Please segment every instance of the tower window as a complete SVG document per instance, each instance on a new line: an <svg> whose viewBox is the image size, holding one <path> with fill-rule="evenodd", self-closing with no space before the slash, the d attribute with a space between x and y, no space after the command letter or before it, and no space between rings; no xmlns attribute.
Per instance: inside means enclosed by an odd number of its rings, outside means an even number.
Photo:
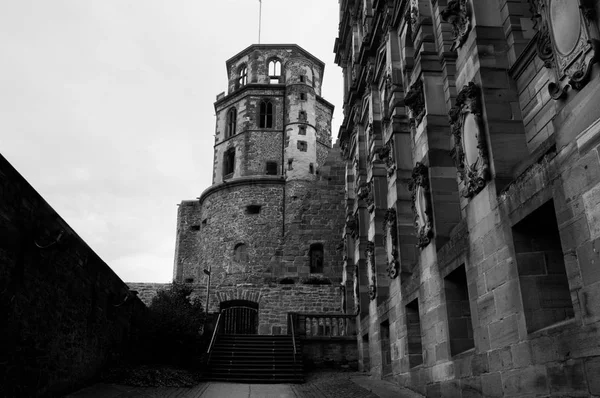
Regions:
<svg viewBox="0 0 600 398"><path fill-rule="evenodd" d="M288 162L288 170L293 170L293 159L289 159Z"/></svg>
<svg viewBox="0 0 600 398"><path fill-rule="evenodd" d="M248 256L247 249L247 245L243 243L238 243L234 248L234 261L239 263L240 262L247 262L249 258Z"/></svg>
<svg viewBox="0 0 600 398"><path fill-rule="evenodd" d="M269 78L270 84L276 84L280 83L281 71L281 62L277 60L271 60L268 65Z"/></svg>
<svg viewBox="0 0 600 398"><path fill-rule="evenodd" d="M228 111L227 116L227 122L225 138L227 138L231 137L236 134L235 133L236 129L237 113L236 108L232 108Z"/></svg>
<svg viewBox="0 0 600 398"><path fill-rule="evenodd" d="M246 66L244 64L239 70L238 86L243 86L247 84L247 79L248 71Z"/></svg>
<svg viewBox="0 0 600 398"><path fill-rule="evenodd" d="M311 244L309 251L310 273L323 273L324 256L323 249L323 245L320 243Z"/></svg>
<svg viewBox="0 0 600 398"><path fill-rule="evenodd" d="M313 163L310 163L309 166L309 172L310 174L314 174L314 167Z"/></svg>
<svg viewBox="0 0 600 398"><path fill-rule="evenodd" d="M299 120L304 121L308 120L307 119L307 116L306 111L299 111Z"/></svg>
<svg viewBox="0 0 600 398"><path fill-rule="evenodd" d="M261 209L261 205L249 205L247 206L246 207L246 213L249 214L260 214Z"/></svg>
<svg viewBox="0 0 600 398"><path fill-rule="evenodd" d="M260 102L259 111L259 127L264 128L273 128L273 103L269 100L264 100Z"/></svg>
<svg viewBox="0 0 600 398"><path fill-rule="evenodd" d="M306 100L307 96L306 98L306 93L300 93L300 97L299 95L300 100Z"/></svg>
<svg viewBox="0 0 600 398"><path fill-rule="evenodd" d="M299 126L299 135L306 135L306 126Z"/></svg>
<svg viewBox="0 0 600 398"><path fill-rule="evenodd" d="M307 142L305 141L301 141L301 140L297 142L297 147L299 151L306 152L307 150Z"/></svg>
<svg viewBox="0 0 600 398"><path fill-rule="evenodd" d="M278 173L278 167L277 162L266 162L266 174L269 175L277 175Z"/></svg>
<svg viewBox="0 0 600 398"><path fill-rule="evenodd" d="M235 165L235 148L231 148L226 151L224 155L223 174L223 178L225 179L230 178L233 176Z"/></svg>
<svg viewBox="0 0 600 398"><path fill-rule="evenodd" d="M306 76L304 75L300 75L299 78L300 83L305 83L306 79Z"/></svg>

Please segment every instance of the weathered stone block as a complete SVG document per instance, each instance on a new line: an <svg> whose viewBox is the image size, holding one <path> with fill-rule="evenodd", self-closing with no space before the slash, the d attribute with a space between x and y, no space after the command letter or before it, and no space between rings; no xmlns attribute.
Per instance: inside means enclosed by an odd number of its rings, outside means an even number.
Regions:
<svg viewBox="0 0 600 398"><path fill-rule="evenodd" d="M589 241L581 247L577 249L577 254L581 270L582 278L584 285L590 285L600 280L600 237L592 241Z"/></svg>
<svg viewBox="0 0 600 398"><path fill-rule="evenodd" d="M588 383L589 383L589 391L591 394L600 395L600 357L594 357L586 360L584 365Z"/></svg>
<svg viewBox="0 0 600 398"><path fill-rule="evenodd" d="M524 369L514 370L507 372L502 375L502 387L505 395L534 394L548 394L549 392L546 368L542 366L533 366Z"/></svg>
<svg viewBox="0 0 600 398"><path fill-rule="evenodd" d="M563 394L588 392L588 387L585 374L584 365L582 360L570 360L563 363L553 364L549 364L547 367L547 371L550 388L551 393L561 393Z"/></svg>
<svg viewBox="0 0 600 398"><path fill-rule="evenodd" d="M532 355L529 341L524 341L526 342L519 343L511 346L511 354L514 366L518 368L523 367L529 366L533 363L532 359Z"/></svg>
<svg viewBox="0 0 600 398"><path fill-rule="evenodd" d="M517 315L515 314L496 322L489 324L490 343L492 348L499 348L517 342L519 337L518 330Z"/></svg>
<svg viewBox="0 0 600 398"><path fill-rule="evenodd" d="M510 347L507 347L495 350L489 352L488 356L489 364L489 368L490 372L500 371L512 368L513 366L512 356Z"/></svg>
<svg viewBox="0 0 600 398"><path fill-rule="evenodd" d="M502 397L503 395L502 378L500 372L484 374L481 377L482 392L484 397Z"/></svg>

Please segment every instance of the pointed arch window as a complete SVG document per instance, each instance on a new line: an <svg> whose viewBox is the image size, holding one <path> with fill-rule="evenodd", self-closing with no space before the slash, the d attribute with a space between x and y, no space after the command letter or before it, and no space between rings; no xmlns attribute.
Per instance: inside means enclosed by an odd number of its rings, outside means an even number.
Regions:
<svg viewBox="0 0 600 398"><path fill-rule="evenodd" d="M259 128L273 128L273 122L274 106L270 100L261 100L259 108Z"/></svg>
<svg viewBox="0 0 600 398"><path fill-rule="evenodd" d="M237 113L236 108L231 108L227 113L227 122L225 138L227 138L231 137L235 135L236 129Z"/></svg>
<svg viewBox="0 0 600 398"><path fill-rule="evenodd" d="M235 245L234 250L234 261L238 263L241 263L248 262L249 258L247 250L247 245L243 243L239 243Z"/></svg>
<svg viewBox="0 0 600 398"><path fill-rule="evenodd" d="M323 273L324 257L323 244L319 243L315 243L310 245L309 253L310 267L310 273Z"/></svg>
<svg viewBox="0 0 600 398"><path fill-rule="evenodd" d="M223 170L223 179L227 179L232 177L234 172L235 166L235 148L230 148L224 153Z"/></svg>
<svg viewBox="0 0 600 398"><path fill-rule="evenodd" d="M269 80L270 84L277 84L281 82L281 63L278 59L274 59L270 61L269 62L268 66Z"/></svg>
<svg viewBox="0 0 600 398"><path fill-rule="evenodd" d="M239 70L239 74L238 85L240 87L246 85L247 83L248 70L246 65L242 65Z"/></svg>

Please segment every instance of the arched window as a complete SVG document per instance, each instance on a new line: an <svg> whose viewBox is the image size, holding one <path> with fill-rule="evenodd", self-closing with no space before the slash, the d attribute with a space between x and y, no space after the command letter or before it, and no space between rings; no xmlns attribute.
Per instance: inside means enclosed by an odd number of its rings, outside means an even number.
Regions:
<svg viewBox="0 0 600 398"><path fill-rule="evenodd" d="M231 178L233 176L235 165L235 148L231 148L226 151L224 155L223 166L223 179Z"/></svg>
<svg viewBox="0 0 600 398"><path fill-rule="evenodd" d="M231 108L227 113L227 123L225 137L226 138L233 137L231 136L235 135L236 129L237 113L236 108Z"/></svg>
<svg viewBox="0 0 600 398"><path fill-rule="evenodd" d="M324 256L323 247L322 243L315 243L311 245L309 250L310 268L310 273L323 273Z"/></svg>
<svg viewBox="0 0 600 398"><path fill-rule="evenodd" d="M234 250L234 261L239 263L243 262L247 262L249 258L248 259L247 245L243 243L239 243L235 245Z"/></svg>
<svg viewBox="0 0 600 398"><path fill-rule="evenodd" d="M270 100L264 100L260 102L259 113L259 127L264 128L273 128L273 120L274 106Z"/></svg>
<svg viewBox="0 0 600 398"><path fill-rule="evenodd" d="M247 78L248 72L247 67L248 66L244 65L240 67L239 71L239 75L238 84L240 87L246 85L247 83Z"/></svg>
<svg viewBox="0 0 600 398"><path fill-rule="evenodd" d="M281 62L278 60L274 59L269 62L268 66L269 80L271 84L277 84L281 82L280 80L281 74Z"/></svg>

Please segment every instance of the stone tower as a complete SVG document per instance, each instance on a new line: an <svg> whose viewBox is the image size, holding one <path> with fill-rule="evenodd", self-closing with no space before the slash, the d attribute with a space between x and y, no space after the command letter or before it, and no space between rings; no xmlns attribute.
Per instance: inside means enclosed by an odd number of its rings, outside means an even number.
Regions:
<svg viewBox="0 0 600 398"><path fill-rule="evenodd" d="M307 289L306 281L318 279L331 282L328 288L332 293L331 301L319 310L340 310L341 297L334 287L339 289L342 259L340 245L345 216L344 205L344 169L338 148L332 148L331 133L332 105L320 96L325 64L297 45L261 45L250 46L226 61L228 76L228 91L218 95L215 104L216 122L212 185L202 193L198 200L182 202L179 208L174 273L174 281L198 284L200 290L206 282L205 270L211 272L211 308L243 290L258 301L269 285L273 300L280 300L279 282L293 284L295 289ZM285 326L285 315L282 311L276 316Z"/></svg>

